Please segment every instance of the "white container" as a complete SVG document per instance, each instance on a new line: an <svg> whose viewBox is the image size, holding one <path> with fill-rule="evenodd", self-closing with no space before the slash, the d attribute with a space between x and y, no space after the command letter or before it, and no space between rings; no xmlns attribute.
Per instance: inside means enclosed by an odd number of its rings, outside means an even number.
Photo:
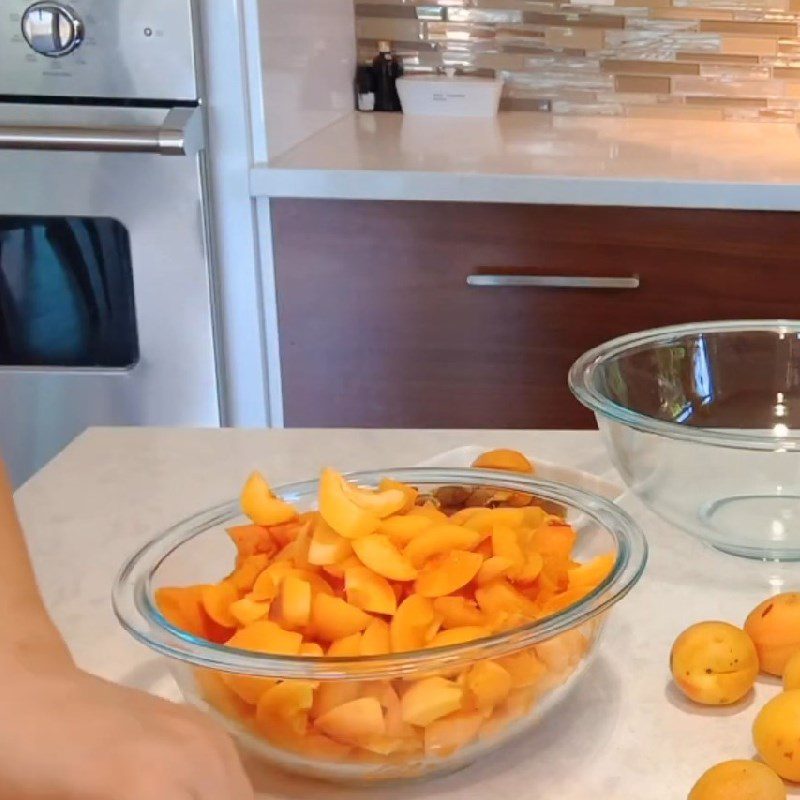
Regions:
<svg viewBox="0 0 800 800"><path fill-rule="evenodd" d="M437 75L414 75L398 79L397 87L402 104L404 114L414 116L438 116L491 118L497 115L504 81L500 79L443 76Z"/></svg>

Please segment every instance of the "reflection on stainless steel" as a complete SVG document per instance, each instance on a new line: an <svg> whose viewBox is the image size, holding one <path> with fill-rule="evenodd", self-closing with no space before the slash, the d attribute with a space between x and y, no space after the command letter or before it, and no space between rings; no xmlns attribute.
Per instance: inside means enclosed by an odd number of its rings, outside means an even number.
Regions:
<svg viewBox="0 0 800 800"><path fill-rule="evenodd" d="M33 50L48 57L58 57L68 54L80 45L83 39L83 23L72 7L59 3L40 2L29 7L22 16L22 31L26 40Z"/></svg>
<svg viewBox="0 0 800 800"><path fill-rule="evenodd" d="M637 289L640 285L640 280L638 276L623 277L600 277L506 274L487 274L481 273L468 276L467 284L474 287L492 287L564 288L604 290L627 289Z"/></svg>
<svg viewBox="0 0 800 800"><path fill-rule="evenodd" d="M81 151L100 152L143 153L181 156L198 154L204 145L200 108L176 107L168 112L161 126L150 128L104 128L56 126L52 125L30 126L0 125L0 149Z"/></svg>
<svg viewBox="0 0 800 800"><path fill-rule="evenodd" d="M9 11L22 13L25 8L0 0L0 95L7 95L0 105L0 185L14 188L0 194L0 450L10 463L15 483L22 481L90 425L220 425L221 414L214 324L201 85L197 72L196 31L191 2L84 0L76 6L86 26L84 44L58 59L36 53L20 33L20 16L11 30Z"/></svg>

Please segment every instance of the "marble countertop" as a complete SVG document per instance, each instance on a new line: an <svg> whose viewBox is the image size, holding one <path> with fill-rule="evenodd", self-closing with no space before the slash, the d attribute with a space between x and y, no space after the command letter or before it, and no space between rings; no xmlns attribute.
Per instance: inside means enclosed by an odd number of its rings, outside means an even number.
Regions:
<svg viewBox="0 0 800 800"><path fill-rule="evenodd" d="M257 197L502 202L769 210L800 210L800 136L794 124L556 116L538 113L508 112L493 120L410 117L396 114L351 114L269 162L251 170L251 193Z"/></svg>
<svg viewBox="0 0 800 800"><path fill-rule="evenodd" d="M128 638L115 622L110 605L110 585L123 560L146 539L199 509L235 496L248 471L260 467L275 484L309 477L327 463L346 470L412 464L459 445L512 446L543 459L613 476L597 432L360 431L92 429L78 439L16 494L45 599L81 665L105 677L176 698L178 693L160 658ZM796 564L786 568L739 560L712 551L655 519L633 499L622 502L642 525L651 545L650 565L641 583L611 614L595 660L580 678L559 715L546 718L538 728L485 761L449 777L406 787L370 788L369 797L378 800L410 800L421 797L462 800L479 796L505 800L533 797L579 800L595 797L605 800L673 800L684 797L699 774L717 761L753 755L749 726L762 703L778 691L777 681L760 680L752 697L742 705L725 709L694 708L677 695L669 682L668 655L672 639L688 624L703 619L727 619L739 623L758 600L798 579ZM354 792L263 772L257 775L263 798L345 800Z"/></svg>

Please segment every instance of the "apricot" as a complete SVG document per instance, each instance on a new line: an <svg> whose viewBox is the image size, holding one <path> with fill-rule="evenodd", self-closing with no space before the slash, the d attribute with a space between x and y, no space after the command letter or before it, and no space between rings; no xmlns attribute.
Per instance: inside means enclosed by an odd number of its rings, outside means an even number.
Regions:
<svg viewBox="0 0 800 800"><path fill-rule="evenodd" d="M288 575L282 583L279 598L273 606L272 612L275 613L275 617L285 629L294 630L305 627L309 623L311 615L312 592L310 583L294 575Z"/></svg>
<svg viewBox="0 0 800 800"><path fill-rule="evenodd" d="M284 630L274 622L265 620L259 620L237 631L226 643L230 647L258 652L285 655L298 655L302 642L301 634Z"/></svg>
<svg viewBox="0 0 800 800"><path fill-rule="evenodd" d="M538 656L535 650L529 649L498 659L498 663L509 675L511 679L511 689L517 689L537 686L547 675L549 670Z"/></svg>
<svg viewBox="0 0 800 800"><path fill-rule="evenodd" d="M363 564L377 574L389 579L399 581L407 581L414 580L417 576L417 570L390 540L388 536L381 534L372 534L353 541L353 548L356 555Z"/></svg>
<svg viewBox="0 0 800 800"><path fill-rule="evenodd" d="M433 604L429 599L417 594L411 594L400 605L390 623L390 640L393 652L402 652L416 650L424 647L426 640L426 633L435 620L435 616Z"/></svg>
<svg viewBox="0 0 800 800"><path fill-rule="evenodd" d="M315 642L306 642L301 645L299 652L299 655L306 657L321 657L325 654L322 646Z"/></svg>
<svg viewBox="0 0 800 800"><path fill-rule="evenodd" d="M463 711L458 711L433 722L426 726L424 730L424 747L426 756L434 756L445 757L450 756L476 739L484 720L483 715L477 712Z"/></svg>
<svg viewBox="0 0 800 800"><path fill-rule="evenodd" d="M469 669L466 676L466 686L478 709L482 711L490 711L495 707L506 700L512 688L512 677L508 670L496 662L487 660L479 662Z"/></svg>
<svg viewBox="0 0 800 800"><path fill-rule="evenodd" d="M363 633L361 639L361 655L370 656L387 654L391 651L390 634L390 629L388 623L381 619L376 618L372 620Z"/></svg>
<svg viewBox="0 0 800 800"><path fill-rule="evenodd" d="M327 524L338 534L348 539L356 539L374 532L380 522L380 518L375 514L355 503L351 496L346 492L346 483L342 475L331 469L325 469L320 479L319 494L319 513Z"/></svg>
<svg viewBox="0 0 800 800"><path fill-rule="evenodd" d="M452 628L468 626L480 626L485 624L485 617L475 602L459 596L446 596L433 599L434 612L442 617L442 628Z"/></svg>
<svg viewBox="0 0 800 800"><path fill-rule="evenodd" d="M378 614L391 615L397 610L397 598L389 582L382 576L363 566L354 566L346 569L344 574L345 582L345 593L348 602L365 611Z"/></svg>
<svg viewBox="0 0 800 800"><path fill-rule="evenodd" d="M371 617L359 608L339 598L320 593L313 595L311 613L311 620L317 637L329 642L363 631L371 621Z"/></svg>
<svg viewBox="0 0 800 800"><path fill-rule="evenodd" d="M315 693L310 715L312 719L324 715L333 709L357 699L361 696L361 683L352 681L325 681L320 684Z"/></svg>
<svg viewBox="0 0 800 800"><path fill-rule="evenodd" d="M359 740L385 735L386 729L382 707L376 698L364 697L337 706L316 719L314 724L317 729L331 738L341 742L357 744Z"/></svg>
<svg viewBox="0 0 800 800"><path fill-rule="evenodd" d="M537 609L535 604L517 589L502 579L475 589L475 597L482 611L490 615L500 612L512 613L519 612L534 618L537 614Z"/></svg>
<svg viewBox="0 0 800 800"><path fill-rule="evenodd" d="M413 566L419 569L433 556L455 550L471 550L479 544L480 540L479 534L472 530L455 525L434 525L426 530L423 536L414 537L403 551L403 555L410 561Z"/></svg>
<svg viewBox="0 0 800 800"><path fill-rule="evenodd" d="M257 578L269 565L270 557L266 554L256 554L243 557L235 570L230 574L226 580L236 588L237 592L244 594L251 591Z"/></svg>
<svg viewBox="0 0 800 800"><path fill-rule="evenodd" d="M727 623L714 621L695 624L680 634L673 646L670 659L672 673L677 685L689 699L701 704L712 705L725 705L737 702L749 692L755 681L759 670L758 655L750 637L741 629Z"/></svg>
<svg viewBox="0 0 800 800"><path fill-rule="evenodd" d="M387 535L397 547L404 547L421 534L434 526L434 521L427 516L413 516L409 514L405 516L395 516L382 520L376 532Z"/></svg>
<svg viewBox="0 0 800 800"><path fill-rule="evenodd" d="M308 555L308 562L313 565L320 566L325 566L339 563L348 557L352 552L351 542L338 534L320 517L316 521L309 546Z"/></svg>
<svg viewBox="0 0 800 800"><path fill-rule="evenodd" d="M209 669L196 669L194 673L195 681L200 694L209 705L228 717L235 719L246 719L252 714L250 706L244 701L232 690L226 684L223 679L223 674Z"/></svg>
<svg viewBox="0 0 800 800"><path fill-rule="evenodd" d="M266 527L255 525L243 525L228 528L226 532L236 547L239 560L258 554L264 554L271 558L277 552L278 548Z"/></svg>
<svg viewBox="0 0 800 800"><path fill-rule="evenodd" d="M459 590L471 581L477 574L483 562L483 558L479 554L468 551L454 550L432 559L420 573L415 582L415 591L424 597L433 598L451 594Z"/></svg>
<svg viewBox="0 0 800 800"><path fill-rule="evenodd" d="M253 676L240 674L220 673L221 680L242 700L250 705L257 705L262 695L269 689L276 685L279 682L275 679L257 676Z"/></svg>
<svg viewBox="0 0 800 800"><path fill-rule="evenodd" d="M520 545L519 538L515 529L501 524L494 524L492 532L492 549L494 557L501 557L509 560L512 564L512 568L516 570L521 570L525 563L525 556Z"/></svg>
<svg viewBox="0 0 800 800"><path fill-rule="evenodd" d="M748 615L744 628L755 645L758 655L761 671L778 676L782 675L784 667L795 651L800 650L800 593L786 593L774 596L762 602Z"/></svg>
<svg viewBox="0 0 800 800"><path fill-rule="evenodd" d="M270 603L256 601L248 597L234 601L229 607L229 612L239 626L244 627L260 619L264 618L269 614L270 608Z"/></svg>
<svg viewBox="0 0 800 800"><path fill-rule="evenodd" d="M298 514L297 510L274 495L268 483L260 473L255 471L250 476L244 486L240 500L242 510L256 525L269 526L281 525L297 518Z"/></svg>
<svg viewBox="0 0 800 800"><path fill-rule="evenodd" d="M256 711L256 718L258 723L266 727L276 723L284 723L297 733L304 733L307 726L308 712L312 705L314 692L314 684L308 681L290 680L278 683L265 691L259 699Z"/></svg>
<svg viewBox="0 0 800 800"><path fill-rule="evenodd" d="M488 628L481 626L463 626L465 627L452 628L435 634L427 643L427 648L452 646L465 643L486 637L492 634Z"/></svg>
<svg viewBox="0 0 800 800"><path fill-rule="evenodd" d="M800 782L800 690L790 690L780 694L765 705L756 717L753 727L753 737L756 748L763 761L785 780Z"/></svg>
<svg viewBox="0 0 800 800"><path fill-rule="evenodd" d="M406 690L401 700L403 722L424 727L436 720L461 709L464 691L457 683L438 676L434 676L418 681Z"/></svg>
<svg viewBox="0 0 800 800"><path fill-rule="evenodd" d="M379 492L385 492L392 490L398 490L404 494L404 504L398 509L397 513L402 514L406 513L414 507L419 494L419 490L407 484L388 478L383 478L379 484Z"/></svg>
<svg viewBox="0 0 800 800"><path fill-rule="evenodd" d="M361 655L361 651L362 633L355 633L334 641L330 645L327 652L328 657L334 658L357 657Z"/></svg>
<svg viewBox="0 0 800 800"><path fill-rule="evenodd" d="M482 454L472 464L472 468L495 469L530 474L534 474L534 468L530 461L521 453L513 450L505 449L496 449Z"/></svg>
<svg viewBox="0 0 800 800"><path fill-rule="evenodd" d="M598 557L587 563L568 569L568 589L582 591L586 594L601 585L612 571L616 562L616 556L613 552Z"/></svg>
<svg viewBox="0 0 800 800"><path fill-rule="evenodd" d="M691 790L687 800L786 800L787 794L786 787L776 773L769 767L758 762L745 760L732 760L715 765L704 773Z"/></svg>
<svg viewBox="0 0 800 800"><path fill-rule="evenodd" d="M800 689L800 650L798 650L788 660L784 668L782 677L783 683L784 690Z"/></svg>
<svg viewBox="0 0 800 800"><path fill-rule="evenodd" d="M205 618L202 599L204 586L199 585L179 588L160 588L155 593L155 602L160 612L170 624L197 637L204 637L206 633Z"/></svg>

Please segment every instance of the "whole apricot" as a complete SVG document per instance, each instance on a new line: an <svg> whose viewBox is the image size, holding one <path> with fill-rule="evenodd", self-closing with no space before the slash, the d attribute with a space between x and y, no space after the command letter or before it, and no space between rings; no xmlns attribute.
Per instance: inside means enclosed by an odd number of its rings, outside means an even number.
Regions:
<svg viewBox="0 0 800 800"><path fill-rule="evenodd" d="M698 703L708 705L726 705L734 703L744 697L754 684L759 668L757 652L753 643L744 631L726 622L710 621L693 625L680 634L673 645L670 662L672 673L676 683L688 698Z"/></svg>
<svg viewBox="0 0 800 800"><path fill-rule="evenodd" d="M760 603L748 616L744 627L756 646L762 671L780 677L787 662L794 652L800 649L800 593L793 592L776 595Z"/></svg>
<svg viewBox="0 0 800 800"><path fill-rule="evenodd" d="M800 780L800 690L790 690L780 694L767 703L759 713L753 725L753 737L756 748L762 759L784 779L796 782Z"/></svg>
<svg viewBox="0 0 800 800"><path fill-rule="evenodd" d="M779 777L770 767L754 761L744 760L732 760L715 765L704 773L689 793L688 800L786 800L787 795L785 786Z"/></svg>
<svg viewBox="0 0 800 800"><path fill-rule="evenodd" d="M784 690L800 689L800 649L790 657L786 664L783 673L783 682Z"/></svg>

